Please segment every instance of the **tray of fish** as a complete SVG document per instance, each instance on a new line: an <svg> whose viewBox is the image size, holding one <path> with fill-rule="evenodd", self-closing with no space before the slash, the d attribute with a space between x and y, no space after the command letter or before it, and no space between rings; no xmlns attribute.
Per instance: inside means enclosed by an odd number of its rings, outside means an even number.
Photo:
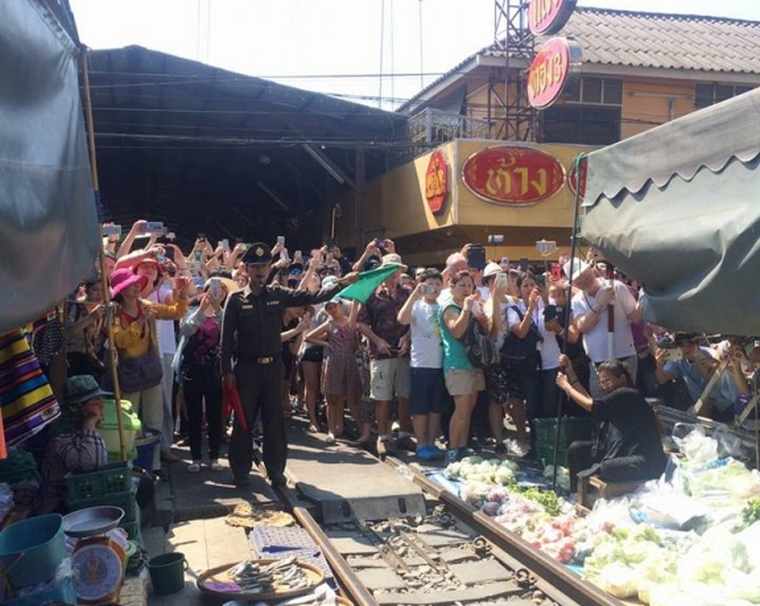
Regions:
<svg viewBox="0 0 760 606"><path fill-rule="evenodd" d="M229 564L208 570L198 577L197 584L200 591L221 598L231 599L242 598L254 598L258 600L279 600L302 595L310 592L324 581L324 574L318 567L293 557L278 559L267 559L249 560L235 564Z"/></svg>

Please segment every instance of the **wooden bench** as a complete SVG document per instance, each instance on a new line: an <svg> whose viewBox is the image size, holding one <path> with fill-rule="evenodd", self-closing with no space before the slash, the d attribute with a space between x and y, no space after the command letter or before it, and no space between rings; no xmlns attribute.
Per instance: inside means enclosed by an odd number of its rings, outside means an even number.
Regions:
<svg viewBox="0 0 760 606"><path fill-rule="evenodd" d="M645 482L611 482L605 481L597 476L591 476L590 478L584 479L578 482L577 502L584 508L591 509L595 501L600 498L607 499L611 499L634 492L642 486Z"/></svg>

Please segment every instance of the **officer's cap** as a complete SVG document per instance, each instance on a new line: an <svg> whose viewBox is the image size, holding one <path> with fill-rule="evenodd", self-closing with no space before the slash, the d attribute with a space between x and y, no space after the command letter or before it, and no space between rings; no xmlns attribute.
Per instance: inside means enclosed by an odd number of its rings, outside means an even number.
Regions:
<svg viewBox="0 0 760 606"><path fill-rule="evenodd" d="M268 264L272 262L272 258L270 248L267 244L259 242L252 244L243 257L243 262L247 264Z"/></svg>

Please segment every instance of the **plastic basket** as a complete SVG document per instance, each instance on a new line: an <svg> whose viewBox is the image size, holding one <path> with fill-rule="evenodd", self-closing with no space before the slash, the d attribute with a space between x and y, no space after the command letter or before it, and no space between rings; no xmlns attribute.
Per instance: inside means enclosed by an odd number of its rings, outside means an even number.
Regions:
<svg viewBox="0 0 760 606"><path fill-rule="evenodd" d="M136 542L140 545L142 545L141 523L141 518L139 508L137 508L135 518L133 521L127 522L123 520L119 527L124 529L128 536L128 539Z"/></svg>
<svg viewBox="0 0 760 606"><path fill-rule="evenodd" d="M127 465L123 463L117 463L100 469L94 472L78 474L70 474L66 476L67 496L67 501L80 501L108 496L117 493L130 492L131 473Z"/></svg>
<svg viewBox="0 0 760 606"><path fill-rule="evenodd" d="M67 508L71 511L76 511L90 507L103 506L111 506L118 507L124 510L125 514L122 522L134 522L137 516L137 505L135 495L132 491L125 491L127 492L115 493L91 499L77 500L67 500Z"/></svg>
<svg viewBox="0 0 760 606"><path fill-rule="evenodd" d="M542 466L554 465L554 444L548 445L537 446L537 459L542 462ZM567 449L560 447L557 458L559 466L567 467Z"/></svg>
<svg viewBox="0 0 760 606"><path fill-rule="evenodd" d="M566 450L569 445L576 441L590 440L592 438L593 422L592 418L576 417L562 417L559 439L560 449ZM557 432L557 418L541 418L533 420L533 426L536 433L536 440L537 450L551 446L552 456Z"/></svg>

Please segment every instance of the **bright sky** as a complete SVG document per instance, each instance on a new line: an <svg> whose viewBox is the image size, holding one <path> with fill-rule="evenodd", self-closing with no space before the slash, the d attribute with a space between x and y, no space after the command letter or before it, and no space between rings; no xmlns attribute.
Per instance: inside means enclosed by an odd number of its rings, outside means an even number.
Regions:
<svg viewBox="0 0 760 606"><path fill-rule="evenodd" d="M92 48L113 48L134 44L207 63L240 73L258 76L362 74L372 77L275 79L282 83L323 92L356 95L380 96L380 73L400 75L382 78L382 97L411 98L421 87L420 76L404 77L404 73L431 73L423 80L428 83L475 51L492 43L494 0L71 0L82 41ZM725 16L760 21L760 0L579 0L579 5L635 10ZM422 33L422 63L420 59L420 29ZM390 101L384 107L391 110Z"/></svg>

